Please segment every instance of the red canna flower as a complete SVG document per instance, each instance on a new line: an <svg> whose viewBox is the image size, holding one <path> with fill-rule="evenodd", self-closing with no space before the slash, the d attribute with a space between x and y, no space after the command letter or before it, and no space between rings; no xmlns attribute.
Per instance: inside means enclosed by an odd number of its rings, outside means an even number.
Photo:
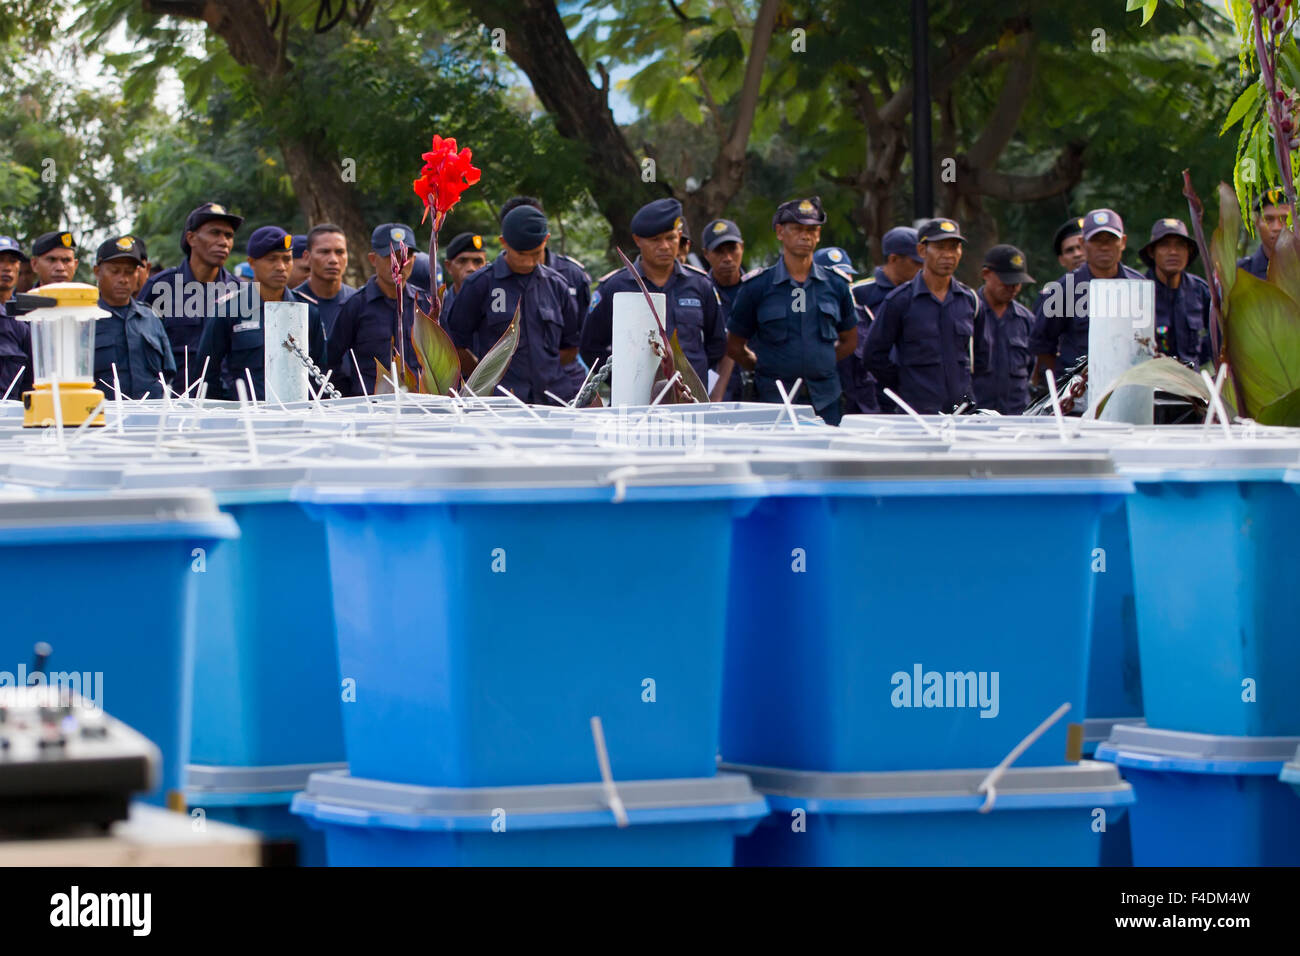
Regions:
<svg viewBox="0 0 1300 956"><path fill-rule="evenodd" d="M425 211L421 221L427 218L430 210L434 212L434 229L438 229L449 210L458 202L463 191L480 180L481 170L471 165L472 153L468 147L457 150L456 140L452 138L445 139L435 134L432 139L431 150L422 154L424 164L419 176L413 183L414 190L424 203Z"/></svg>

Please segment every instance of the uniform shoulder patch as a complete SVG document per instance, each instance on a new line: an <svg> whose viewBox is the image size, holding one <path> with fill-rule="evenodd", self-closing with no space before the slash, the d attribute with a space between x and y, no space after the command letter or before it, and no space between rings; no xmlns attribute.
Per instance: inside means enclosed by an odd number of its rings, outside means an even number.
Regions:
<svg viewBox="0 0 1300 956"><path fill-rule="evenodd" d="M693 272L707 277L709 275L707 271L689 263L682 263L683 267Z"/></svg>
<svg viewBox="0 0 1300 956"><path fill-rule="evenodd" d="M745 273L741 276L741 281L744 282L752 279L760 275L764 272L763 268L759 267L751 270Z"/></svg>
<svg viewBox="0 0 1300 956"><path fill-rule="evenodd" d="M626 267L619 267L599 277L596 281L602 283L608 280L620 272L625 270Z"/></svg>
<svg viewBox="0 0 1300 956"><path fill-rule="evenodd" d="M571 256L561 254L560 257L565 260L581 269L585 272L586 268L582 262Z"/></svg>
<svg viewBox="0 0 1300 956"><path fill-rule="evenodd" d="M863 287L869 285L875 284L877 281L876 277L873 275L850 283L850 287L853 288Z"/></svg>
<svg viewBox="0 0 1300 956"><path fill-rule="evenodd" d="M294 295L301 298L307 302L315 305L319 305L319 300L306 292L296 290L292 290Z"/></svg>

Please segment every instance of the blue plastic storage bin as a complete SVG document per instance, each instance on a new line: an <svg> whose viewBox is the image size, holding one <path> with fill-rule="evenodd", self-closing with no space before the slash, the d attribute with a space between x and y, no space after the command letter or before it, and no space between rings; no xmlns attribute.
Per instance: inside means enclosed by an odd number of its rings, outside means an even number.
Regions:
<svg viewBox="0 0 1300 956"><path fill-rule="evenodd" d="M1300 502L1296 471L1285 477L1280 470L1211 471L1207 469L1134 474L1137 490L1129 504L1145 717L1152 726L1215 735L1244 736L1300 736L1300 641L1296 640L1300 609L1300 588L1296 587L1294 554L1300 535Z"/></svg>
<svg viewBox="0 0 1300 956"><path fill-rule="evenodd" d="M977 457L954 454L853 460L755 460L751 466L769 482L769 495L737 525L732 552L721 751L727 762L833 772L939 769L994 765L1065 701L1081 709L1087 682L1094 574L1090 568L1102 513L1119 507L1132 485L1115 475L1105 456ZM1021 765L1052 765L1064 762L1068 719L1061 720L1022 756ZM1051 529L1049 544L1026 537L1025 528Z"/></svg>
<svg viewBox="0 0 1300 956"><path fill-rule="evenodd" d="M619 782L618 794L626 809L627 827L618 826L601 783L494 788L429 788L358 779L339 773L312 775L307 791L294 797L292 810L323 831L331 866L731 866L735 837L752 831L768 808L743 775L726 774L700 779Z"/></svg>
<svg viewBox="0 0 1300 956"><path fill-rule="evenodd" d="M1300 817L1291 788L1277 778L1284 764L1300 743L1298 738L1232 737L1185 733L1118 725L1109 740L1097 750L1097 759L1115 763L1138 796L1130 824L1134 866L1300 866Z"/></svg>
<svg viewBox="0 0 1300 956"><path fill-rule="evenodd" d="M290 812L290 804L294 795L304 789L311 774L346 769L340 765L316 764L273 767L215 767L192 765L187 769L186 799L191 816L200 808L207 818L259 831L267 841L290 841L296 845L299 866L326 866L324 835L319 830L308 825L302 817Z"/></svg>
<svg viewBox="0 0 1300 956"><path fill-rule="evenodd" d="M1294 788L1298 796L1300 796L1300 746L1298 746L1293 760L1284 765L1279 776L1281 781L1290 785Z"/></svg>
<svg viewBox="0 0 1300 956"><path fill-rule="evenodd" d="M1143 703L1134 586L1127 507L1121 507L1106 513L1101 519L1098 546L1102 550L1093 561L1096 576L1087 696L1081 714L1087 719L1111 720L1142 717Z"/></svg>
<svg viewBox="0 0 1300 956"><path fill-rule="evenodd" d="M1103 829L1117 826L1133 799L1132 789L1121 780L1114 767L1087 761L1078 764L1045 768L1012 768L996 784L996 798L989 813L978 812L986 799L977 789L990 771L980 770L860 773L825 773L727 765L721 769L748 773L757 791L766 795L773 812L757 829L737 842L736 865L747 866L1099 866Z"/></svg>
<svg viewBox="0 0 1300 956"><path fill-rule="evenodd" d="M615 778L709 777L716 769L727 573L733 517L750 505L756 486L743 462L678 462L658 471L613 463L432 465L364 469L343 486L343 469L324 469L296 494L327 527L342 680L355 688L355 700L342 705L348 765L355 776L431 786L504 786L598 779L589 718L601 716Z"/></svg>
<svg viewBox="0 0 1300 956"><path fill-rule="evenodd" d="M54 650L47 667L50 676L80 674L80 693L157 744L162 760L159 787L141 798L161 805L170 791L180 791L189 749L190 691L192 672L196 548L212 558L216 544L239 533L232 519L219 513L210 491L173 491L169 492L68 495L0 501L0 576L6 596L2 630L5 671L31 667L33 643L46 640Z"/></svg>

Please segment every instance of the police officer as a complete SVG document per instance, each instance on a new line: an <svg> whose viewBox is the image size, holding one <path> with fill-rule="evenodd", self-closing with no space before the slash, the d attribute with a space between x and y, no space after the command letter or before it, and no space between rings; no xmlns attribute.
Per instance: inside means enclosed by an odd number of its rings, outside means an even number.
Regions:
<svg viewBox="0 0 1300 956"><path fill-rule="evenodd" d="M1082 265L1085 260L1083 232L1084 217L1076 217L1065 222L1056 232L1053 239L1053 250L1061 267L1068 272L1072 271Z"/></svg>
<svg viewBox="0 0 1300 956"><path fill-rule="evenodd" d="M680 232L677 259L685 265L689 265L704 272L705 264L693 250L693 242L690 234L688 222L683 218Z"/></svg>
<svg viewBox="0 0 1300 956"><path fill-rule="evenodd" d="M881 252L885 259L884 265L875 267L871 276L851 283L851 292L858 309L858 344L854 354L839 365L849 413L872 413L880 411L881 402L886 401L874 376L866 370L863 359L867 333L876 313L887 296L896 287L911 280L920 269L923 261L918 252L918 238L916 229L904 225L888 230L882 238Z"/></svg>
<svg viewBox="0 0 1300 956"><path fill-rule="evenodd" d="M499 385L524 401L535 404L553 403L547 391L566 401L575 397L582 380L565 370L576 359L581 323L567 279L543 264L550 227L543 212L530 205L518 205L502 219L500 241L504 250L491 265L466 276L447 316L447 330L460 355L463 374L468 378L481 358L496 344L508 327L518 306L521 315L518 347Z"/></svg>
<svg viewBox="0 0 1300 956"><path fill-rule="evenodd" d="M339 311L348 300L357 293L357 289L343 282L348 263L348 251L346 237L341 228L331 223L321 223L311 228L307 235L307 258L310 274L306 281L294 287L293 291L317 306L327 338L331 333Z"/></svg>
<svg viewBox="0 0 1300 956"><path fill-rule="evenodd" d="M676 199L665 198L643 205L629 223L640 254L633 265L649 291L664 293L666 300L666 315L660 316L669 338L676 329L681 349L702 383L708 384L708 369L716 367L726 351L725 323L718 294L706 273L677 259L683 207ZM592 298L590 311L582 328L581 355L589 368L609 354L612 340L613 295L619 292L639 292L639 286L626 266L602 276Z"/></svg>
<svg viewBox="0 0 1300 956"><path fill-rule="evenodd" d="M483 238L479 233L464 232L455 236L446 247L444 262L444 275L447 281L439 288L443 295L442 314L444 321L451 304L466 278L474 272L486 266L487 258ZM547 250L552 261L564 261L567 267L580 271L583 279L579 280L581 290L589 289L589 282L584 271L576 264L576 260L554 256ZM575 301L579 290L575 289Z"/></svg>
<svg viewBox="0 0 1300 956"><path fill-rule="evenodd" d="M185 389L202 374L202 365L198 358L198 344L206 325L216 313L230 313L229 303L240 294L240 280L223 266L233 249L235 233L243 223L243 218L231 213L220 203L206 202L189 213L179 243L185 257L180 266L164 270L152 276L141 291L140 299L161 317L172 347L181 390Z"/></svg>
<svg viewBox="0 0 1300 956"><path fill-rule="evenodd" d="M214 317L205 329L199 345L199 361L208 360L206 377L209 397L239 398L234 382L242 381L247 385L251 377L253 391L257 399L265 399L265 351L267 347L280 348L282 343L265 341L264 302L302 302L308 304L308 354L319 367L325 358L325 335L317 307L287 288L292 265L292 236L279 226L263 226L254 231L248 241L248 259L253 269L259 300L252 313ZM224 360L229 368L228 384L224 385L220 369Z"/></svg>
<svg viewBox="0 0 1300 956"><path fill-rule="evenodd" d="M36 277L36 286L73 281L77 266L76 244L71 232L47 232L37 237L33 242L31 263Z"/></svg>
<svg viewBox="0 0 1300 956"><path fill-rule="evenodd" d="M1210 291L1207 281L1185 270L1200 255L1197 245L1190 237L1186 226L1181 220L1166 217L1153 225L1150 241L1139 251L1139 256L1148 266L1147 277L1155 280L1155 333L1157 349L1161 354L1168 355L1195 369L1211 361L1209 334Z"/></svg>
<svg viewBox="0 0 1300 956"><path fill-rule="evenodd" d="M1085 290L1092 278L1113 278L1142 279L1141 274L1123 264L1121 258L1126 245L1123 220L1113 209L1099 208L1086 213L1082 232L1085 263L1044 287L1034 308L1035 320L1029 345L1038 358L1030 382L1036 385L1044 368L1051 368L1058 377L1088 351L1088 302Z"/></svg>
<svg viewBox="0 0 1300 956"><path fill-rule="evenodd" d="M558 272L566 279L575 303L580 320L586 316L590 306L592 281L582 262L572 257L556 253L550 249L548 244L544 264ZM526 196L515 196L504 203L499 213L501 221L514 209L521 205L529 205L544 213L542 203L534 197Z"/></svg>
<svg viewBox="0 0 1300 956"><path fill-rule="evenodd" d="M391 252L403 244L412 251L416 233L408 226L397 223L384 223L373 229L368 260L375 274L340 309L327 343L327 364L333 371L332 381L344 395L372 394L378 373L376 361L385 369L391 367L394 347L400 348L403 360L413 372L421 368L410 338L418 302L415 291L408 281L415 263L413 254L402 269L404 283L399 315L398 291L392 277Z"/></svg>
<svg viewBox="0 0 1300 956"><path fill-rule="evenodd" d="M8 236L0 236L0 396L7 391L10 399L20 398L22 392L32 389L33 367L31 347L30 324L9 315L6 307L18 289L18 283L22 265L29 261L17 240Z"/></svg>
<svg viewBox="0 0 1300 956"><path fill-rule="evenodd" d="M1268 265L1279 237L1293 211L1282 188L1274 188L1264 192L1255 202L1255 227L1260 239L1260 245L1253 254L1238 260L1237 268L1244 269L1257 278L1266 280Z"/></svg>
<svg viewBox="0 0 1300 956"><path fill-rule="evenodd" d="M896 392L914 411L924 414L949 413L961 404L973 404L974 331L979 299L974 291L954 277L965 241L955 220L937 217L918 229L919 253L925 262L916 276L889 294L871 324L863 353L865 367L880 383Z"/></svg>
<svg viewBox="0 0 1300 956"><path fill-rule="evenodd" d="M754 371L759 401L781 402L778 380L789 393L800 378L804 384L795 397L802 401L805 393L819 416L832 426L841 422L841 386L835 363L850 354L856 345L857 321L847 273L818 265L812 258L826 217L818 196L781 203L773 217L773 227L784 252L776 264L743 281L729 315L727 351L742 368Z"/></svg>
<svg viewBox="0 0 1300 956"><path fill-rule="evenodd" d="M150 263L148 259L145 243L137 237L133 237L142 260L138 265L133 283L132 296L138 299L140 293L151 274Z"/></svg>
<svg viewBox="0 0 1300 956"><path fill-rule="evenodd" d="M292 238L292 254L293 258L292 267L289 279L289 289L294 289L306 282L310 275L310 266L308 258L308 236L304 234L294 234Z"/></svg>
<svg viewBox="0 0 1300 956"><path fill-rule="evenodd" d="M716 219L707 224L703 234L703 255L709 266L708 274L719 297L724 325L729 318L730 310L741 287L742 278L747 278L743 265L744 241L740 230L735 222L725 219ZM745 396L741 372L735 366L735 360L725 354L716 367L719 382L710 393L713 400L740 401ZM760 270L754 269L751 274L757 274Z"/></svg>
<svg viewBox="0 0 1300 956"><path fill-rule="evenodd" d="M996 245L986 251L981 272L983 284L978 293L980 304L975 320L976 370L973 379L974 394L980 408L994 410L1006 415L1020 415L1029 404L1029 377L1033 362L1033 354L1028 347L1034 312L1016 300L1024 284L1036 281L1026 272L1026 261L1022 252L1012 245Z"/></svg>
<svg viewBox="0 0 1300 956"><path fill-rule="evenodd" d="M172 383L176 370L172 350L161 320L149 307L134 299L132 294L144 256L144 244L130 235L108 239L98 247L93 271L99 291L98 307L110 314L96 320L94 332L94 379L111 398L119 388L125 398L162 398L165 394L163 382Z"/></svg>

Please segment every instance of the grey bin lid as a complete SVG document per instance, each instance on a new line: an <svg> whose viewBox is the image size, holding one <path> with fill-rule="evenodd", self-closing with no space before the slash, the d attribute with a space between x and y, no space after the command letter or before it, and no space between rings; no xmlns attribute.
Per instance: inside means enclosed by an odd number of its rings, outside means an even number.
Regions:
<svg viewBox="0 0 1300 956"><path fill-rule="evenodd" d="M1084 741L1102 741L1107 739L1117 725L1147 726L1143 717L1130 717L1128 718L1088 718L1082 721Z"/></svg>
<svg viewBox="0 0 1300 956"><path fill-rule="evenodd" d="M1115 444L1109 451L1120 469L1152 468L1173 469L1179 468L1212 469L1227 469L1247 467L1272 468L1294 467L1300 465L1300 442L1258 441L1183 443L1173 441L1156 445Z"/></svg>
<svg viewBox="0 0 1300 956"><path fill-rule="evenodd" d="M931 480L980 478L989 479L1038 479L1105 478L1117 477L1109 456L1100 454L1060 456L1018 456L952 454L888 455L855 457L787 458L751 458L751 468L757 476L774 480Z"/></svg>
<svg viewBox="0 0 1300 956"><path fill-rule="evenodd" d="M719 770L743 773L751 779L756 790L766 795L816 799L924 798L974 795L992 769L960 770L865 772L858 773L805 771L722 763ZM1128 787L1113 764L1085 760L1073 765L1008 769L995 784L999 795L1123 791Z"/></svg>
<svg viewBox="0 0 1300 956"><path fill-rule="evenodd" d="M149 493L117 491L92 495L66 495L8 500L0 499L0 530L58 525L95 524L125 524L171 522L228 521L219 510L210 491L197 489Z"/></svg>
<svg viewBox="0 0 1300 956"><path fill-rule="evenodd" d="M1225 736L1163 730L1142 726L1116 725L1105 745L1110 749L1197 760L1263 761L1271 762L1286 761L1300 749L1300 737L1265 737Z"/></svg>
<svg viewBox="0 0 1300 956"><path fill-rule="evenodd" d="M93 489L171 490L181 488L204 488L216 491L242 490L261 488L289 488L303 479L307 470L306 464L294 466L247 467L220 463L204 464L186 459L152 462L143 457L119 467L97 467L93 465L68 465L27 462L14 463L4 475L6 480L44 488Z"/></svg>
<svg viewBox="0 0 1300 956"><path fill-rule="evenodd" d="M750 482L754 478L746 462L738 460L683 458L679 456L667 459L605 458L594 460L564 458L552 463L521 462L502 457L495 461L469 461L455 460L412 463L377 462L370 465L313 465L308 468L307 481L312 484L326 486L465 488L517 488L600 487L613 485L618 469L635 467L640 471L627 473L624 480L628 487L701 485Z"/></svg>
<svg viewBox="0 0 1300 956"><path fill-rule="evenodd" d="M273 766L234 767L198 765L187 765L186 788L197 797L206 793L295 792L304 790L312 773L346 772L346 763L275 765Z"/></svg>
<svg viewBox="0 0 1300 956"><path fill-rule="evenodd" d="M609 810L605 788L601 782L478 788L428 787L349 777L346 771L311 774L305 796L319 803L373 811L444 816L483 816L500 807L511 813L577 813ZM713 777L616 782L617 793L628 810L738 804L760 799L747 776L735 773L720 773Z"/></svg>

